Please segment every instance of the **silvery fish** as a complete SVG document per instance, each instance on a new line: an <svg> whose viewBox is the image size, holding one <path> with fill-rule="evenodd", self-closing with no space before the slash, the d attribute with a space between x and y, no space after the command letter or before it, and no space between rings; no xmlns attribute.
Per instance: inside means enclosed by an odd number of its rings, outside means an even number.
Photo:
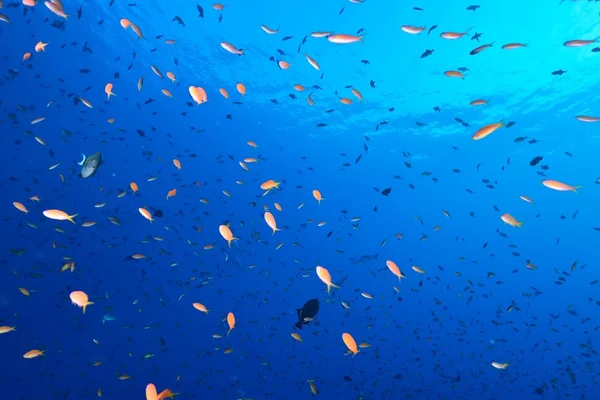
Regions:
<svg viewBox="0 0 600 400"><path fill-rule="evenodd" d="M87 178L93 175L97 170L102 163L101 153L97 152L87 157L85 154L82 154L83 158L81 162L78 162L78 165L82 166L80 176L83 178Z"/></svg>
<svg viewBox="0 0 600 400"><path fill-rule="evenodd" d="M103 316L103 321L102 321L104 325L106 322L115 321L116 319L116 318L108 314Z"/></svg>

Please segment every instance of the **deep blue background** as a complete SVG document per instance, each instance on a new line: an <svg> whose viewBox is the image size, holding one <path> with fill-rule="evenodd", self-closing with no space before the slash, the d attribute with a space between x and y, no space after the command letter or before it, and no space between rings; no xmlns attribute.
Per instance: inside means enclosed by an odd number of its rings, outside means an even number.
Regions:
<svg viewBox="0 0 600 400"><path fill-rule="evenodd" d="M534 398L539 387L547 398L599 398L596 345L598 280L599 210L598 125L576 121L575 115L600 115L596 90L600 52L562 46L566 40L598 38L600 5L593 2L486 1L473 13L464 2L423 1L415 5L400 1L328 2L229 1L222 14L203 2L204 18L199 18L194 2L172 2L81 2L65 0L65 11L71 15L62 30L50 26L57 18L41 3L24 14L23 5L5 2L1 11L13 24L0 23L0 131L2 248L0 259L0 325L16 326L17 330L0 336L1 386L7 399L90 399L102 388L104 399L143 398L147 382L180 393L176 399L311 398L308 380L314 380L321 398L468 399ZM319 298L322 307L314 322L302 329L303 344L292 339L297 308L310 298ZM310 36L298 54L301 39L315 30L352 34L364 27L364 42L340 46ZM105 160L95 177L81 180L76 161L99 150ZM470 140L475 130L502 119L517 122L480 141ZM343 331L371 345L354 357L344 356ZM577 194L555 192L539 184L545 178L583 186ZM68 300L72 290L84 290L94 302L85 315ZM314 270L318 264L327 268L340 288L328 295ZM53 207L76 215L76 225L44 218L42 211ZM209 102L189 107L189 85L204 87ZM269 207L283 231L272 235L263 218L263 206ZM431 34L407 35L400 25L439 26ZM228 221L238 241L228 248L217 226ZM238 323L229 338L213 339L212 334L227 334L225 315L234 311ZM165 212L152 225L137 212L143 206ZM269 179L283 182L280 190L263 197L260 184ZM441 40L439 33L470 28L469 34L457 41ZM407 277L400 285L384 264L393 259ZM339 97L355 98L346 86L358 88L365 101L343 106ZM147 41L118 25L126 17L141 28ZM150 65L176 73L177 83L153 75ZM229 54L218 44L225 40L245 50L242 57ZM444 70L469 67L464 80L444 77ZM508 212L525 225L520 229L505 225L499 217ZM245 173L237 163L247 157L262 158ZM21 355L34 348L45 350L45 356L27 361ZM58 273L67 256L76 262L75 272ZM529 43L527 48L506 51L500 46L513 42ZM475 56L468 55L473 48L494 41L494 46ZM107 102L103 87L110 81L117 95ZM321 73L305 62L304 51L320 63ZM355 265L351 259L376 254L378 259ZM206 315L192 308L192 302L202 302L211 311ZM491 361L511 363L505 372L492 368ZM310 193L319 188L325 199L319 206ZM32 51L38 41L49 43L44 54ZM26 216L11 205L20 201L31 211ZM270 56L293 64L281 71ZM273 36L262 32L261 24L281 30ZM93 110L73 101L79 96L92 102ZM488 99L488 106L470 107L470 100ZM234 87L240 81L248 88L243 98ZM388 198L372 188L393 188ZM528 164L535 156L545 157L535 168ZM518 199L521 194L534 199L535 206ZM425 49L435 49L430 58L419 58ZM177 196L166 201L167 191L177 188ZM308 90L295 93L293 84L303 84ZM136 195L128 187L133 180L140 186ZM480 44L470 38L475 32L483 33ZM229 91L229 101L218 93L221 86ZM146 259L123 261L138 252ZM316 105L309 108L305 97L310 93ZM21 62L24 52L34 53L30 61ZM562 77L550 74L559 68L568 71ZM182 162L181 172L172 165L174 157ZM423 268L425 276L412 271L412 264ZM10 249L27 249L23 256L14 255ZM136 88L139 77L145 77L141 93ZM164 87L172 92L172 100L160 93ZM362 217L354 230L350 217ZM19 292L19 286L32 292L28 298ZM102 324L104 314L117 320ZM528 271L526 259L539 267ZM185 27L171 20L181 16ZM81 51L86 42L93 54ZM118 216L120 227L108 222ZM466 129L454 117L470 123ZM507 312L513 300L519 308Z"/></svg>

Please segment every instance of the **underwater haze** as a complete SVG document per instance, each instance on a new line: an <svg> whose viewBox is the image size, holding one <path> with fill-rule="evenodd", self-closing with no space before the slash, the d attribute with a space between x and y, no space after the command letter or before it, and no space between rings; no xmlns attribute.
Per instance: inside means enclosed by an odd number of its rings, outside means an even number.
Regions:
<svg viewBox="0 0 600 400"><path fill-rule="evenodd" d="M0 385L5 400L142 399L362 399L600 399L599 315L600 307L600 165L598 161L600 114L597 89L600 72L600 2L583 0L457 0L229 1L225 3L139 0L0 0L0 174L2 238L0 257Z"/></svg>

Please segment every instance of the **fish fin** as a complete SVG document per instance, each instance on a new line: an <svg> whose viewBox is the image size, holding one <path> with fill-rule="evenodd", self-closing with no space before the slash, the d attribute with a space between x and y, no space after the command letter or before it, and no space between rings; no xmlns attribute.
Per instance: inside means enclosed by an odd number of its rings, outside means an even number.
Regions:
<svg viewBox="0 0 600 400"><path fill-rule="evenodd" d="M78 165L83 166L84 163L87 158L85 154L83 153L81 153L83 157L83 158L81 162L77 162Z"/></svg>
<svg viewBox="0 0 600 400"><path fill-rule="evenodd" d="M294 326L299 329L302 329L302 324L300 321L296 323L295 322Z"/></svg>
<svg viewBox="0 0 600 400"><path fill-rule="evenodd" d="M300 319L301 313L301 309L297 309L297 314Z"/></svg>

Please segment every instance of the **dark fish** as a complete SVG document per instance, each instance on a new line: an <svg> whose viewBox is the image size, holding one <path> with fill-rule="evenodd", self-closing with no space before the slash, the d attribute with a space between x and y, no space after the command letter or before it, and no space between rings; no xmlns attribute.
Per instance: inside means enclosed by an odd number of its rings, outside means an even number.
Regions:
<svg viewBox="0 0 600 400"><path fill-rule="evenodd" d="M298 321L294 326L299 329L302 329L302 325L307 324L311 321L304 320L307 318L313 319L319 311L319 303L318 299L312 299L307 301L301 309L297 309Z"/></svg>
<svg viewBox="0 0 600 400"><path fill-rule="evenodd" d="M434 50L430 50L426 49L426 51L419 57L421 58L425 58L429 56L433 53Z"/></svg>
<svg viewBox="0 0 600 400"><path fill-rule="evenodd" d="M387 188L382 191L381 192L382 195L387 196L390 194L391 190L391 188Z"/></svg>
<svg viewBox="0 0 600 400"><path fill-rule="evenodd" d="M471 5L466 8L466 10L476 11L476 10L482 6L479 5Z"/></svg>
<svg viewBox="0 0 600 400"><path fill-rule="evenodd" d="M197 8L199 15L200 18L204 18L204 13L203 8L199 5L197 5Z"/></svg>
<svg viewBox="0 0 600 400"><path fill-rule="evenodd" d="M513 121L509 121L506 125L506 126L504 127L509 128L515 125L515 122Z"/></svg>
<svg viewBox="0 0 600 400"><path fill-rule="evenodd" d="M287 36L283 38L282 37L282 41L287 41L293 38L293 36Z"/></svg>
<svg viewBox="0 0 600 400"><path fill-rule="evenodd" d="M439 26L437 25L433 25L428 31L428 35L435 29Z"/></svg>
<svg viewBox="0 0 600 400"><path fill-rule="evenodd" d="M535 156L530 162L530 166L534 166L538 164L539 162L543 160L543 156Z"/></svg>
<svg viewBox="0 0 600 400"><path fill-rule="evenodd" d="M554 71L550 74L555 75L562 75L568 71L565 71L561 69L558 70Z"/></svg>
<svg viewBox="0 0 600 400"><path fill-rule="evenodd" d="M78 164L82 166L80 174L81 178L87 178L93 175L97 170L102 163L101 153L97 152L87 157L83 153L84 159Z"/></svg>
<svg viewBox="0 0 600 400"><path fill-rule="evenodd" d="M479 39L482 34L483 33L475 33L471 38L471 40L477 40L479 43Z"/></svg>
<svg viewBox="0 0 600 400"><path fill-rule="evenodd" d="M361 64L362 63L365 65L367 65L371 63L367 60L361 60Z"/></svg>
<svg viewBox="0 0 600 400"><path fill-rule="evenodd" d="M472 55L475 55L481 52L490 47L492 47L495 42L491 42L493 43L485 44L474 49L468 54Z"/></svg>

